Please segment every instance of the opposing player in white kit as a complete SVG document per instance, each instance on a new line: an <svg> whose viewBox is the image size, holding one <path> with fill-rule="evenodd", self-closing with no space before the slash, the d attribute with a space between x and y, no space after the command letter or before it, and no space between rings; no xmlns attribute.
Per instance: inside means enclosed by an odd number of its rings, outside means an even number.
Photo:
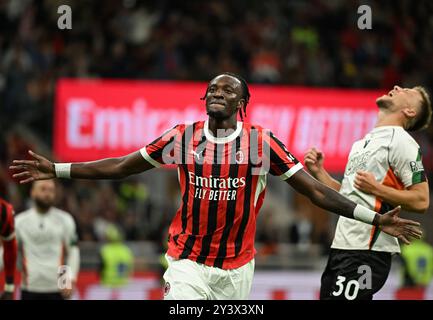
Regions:
<svg viewBox="0 0 433 320"><path fill-rule="evenodd" d="M21 300L58 300L70 298L73 292L73 287L76 280L79 268L79 250L77 244L76 228L75 223L70 214L54 207L55 193L55 184L53 180L34 181L31 191L31 197L34 203L33 207L17 215L16 220L16 232L22 266L22 283Z"/></svg>
<svg viewBox="0 0 433 320"><path fill-rule="evenodd" d="M379 108L378 119L375 128L362 139L353 144L346 167L343 180L341 184L330 176L323 167L324 154L313 147L305 155L305 164L312 175L353 201L377 212L383 213L400 204L403 209L422 213L429 207L429 190L422 163L420 147L406 131L416 131L427 127L430 123L432 113L430 99L423 87L404 89L396 86L388 94L378 98L376 102ZM322 276L320 299L372 299L373 295L383 286L388 276L391 265L391 254L400 252L398 239L382 232L380 228L340 216L338 222L327 267ZM372 281L358 281L367 271L371 267Z"/></svg>

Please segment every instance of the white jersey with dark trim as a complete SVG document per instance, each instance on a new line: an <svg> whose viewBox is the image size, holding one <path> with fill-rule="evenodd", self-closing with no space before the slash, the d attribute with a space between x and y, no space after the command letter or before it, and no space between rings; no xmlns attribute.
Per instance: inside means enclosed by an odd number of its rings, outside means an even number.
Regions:
<svg viewBox="0 0 433 320"><path fill-rule="evenodd" d="M59 273L59 267L66 264L66 256L70 251L71 247L76 245L77 239L75 222L70 214L57 208L51 207L48 212L42 214L37 212L34 208L24 211L16 216L16 231L22 267L22 288L34 292L55 292L59 291L58 283Z"/></svg>
<svg viewBox="0 0 433 320"><path fill-rule="evenodd" d="M354 180L358 170L372 172L377 180L387 186L402 190L412 185L426 181L425 175L422 163L420 148L416 141L400 126L383 126L375 128L362 139L353 144L346 167L340 191L342 195L359 204L383 214L393 208L393 206L372 195L364 193L354 187ZM360 250L368 250L388 252L400 252L399 242L396 238L382 232L376 227L362 222L340 216L337 225L334 239L331 247L337 249Z"/></svg>

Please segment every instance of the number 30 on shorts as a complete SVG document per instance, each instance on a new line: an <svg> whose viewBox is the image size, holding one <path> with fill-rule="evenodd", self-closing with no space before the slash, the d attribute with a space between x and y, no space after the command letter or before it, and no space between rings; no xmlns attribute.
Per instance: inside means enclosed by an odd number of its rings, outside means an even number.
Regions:
<svg viewBox="0 0 433 320"><path fill-rule="evenodd" d="M342 276L338 276L337 278L336 285L338 286L338 290L337 291L333 291L332 294L337 297L344 293L344 297L348 300L354 300L357 296L360 286L358 281L356 280L350 280L346 283L345 284L346 278L347 277Z"/></svg>

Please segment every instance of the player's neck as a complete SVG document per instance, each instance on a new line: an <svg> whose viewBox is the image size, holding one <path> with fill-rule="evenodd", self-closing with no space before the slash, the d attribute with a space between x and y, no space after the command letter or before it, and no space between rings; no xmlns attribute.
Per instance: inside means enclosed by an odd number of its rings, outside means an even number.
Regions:
<svg viewBox="0 0 433 320"><path fill-rule="evenodd" d="M43 215L48 213L50 209L51 208L46 209L48 208L43 208L36 205L35 204L35 209L38 214L42 214Z"/></svg>
<svg viewBox="0 0 433 320"><path fill-rule="evenodd" d="M381 111L380 111L378 115L378 118L375 127L390 126L399 126L403 128L404 128L404 125L401 118L396 114L392 114Z"/></svg>
<svg viewBox="0 0 433 320"><path fill-rule="evenodd" d="M236 130L237 126L237 119L236 117L232 117L227 119L218 119L211 117L209 117L208 122L209 127L209 131L216 137L219 129L223 129L226 130L231 129Z"/></svg>

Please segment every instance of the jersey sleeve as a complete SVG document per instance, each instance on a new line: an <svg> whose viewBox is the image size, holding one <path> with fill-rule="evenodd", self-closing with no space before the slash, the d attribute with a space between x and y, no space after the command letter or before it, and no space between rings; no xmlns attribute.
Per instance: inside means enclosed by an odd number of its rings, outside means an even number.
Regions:
<svg viewBox="0 0 433 320"><path fill-rule="evenodd" d="M71 215L67 215L65 221L65 244L67 247L76 246L78 242L78 238L75 221L74 220Z"/></svg>
<svg viewBox="0 0 433 320"><path fill-rule="evenodd" d="M413 138L408 135L399 135L395 134L390 145L389 156L389 162L395 174L403 184L405 188L406 188L412 185L426 181L426 176L424 170L421 151L419 146Z"/></svg>
<svg viewBox="0 0 433 320"><path fill-rule="evenodd" d="M76 281L80 267L80 252L78 246L78 236L77 236L75 220L70 215L66 215L65 218L65 240L64 238L65 244L67 257L66 264L70 267L72 280Z"/></svg>
<svg viewBox="0 0 433 320"><path fill-rule="evenodd" d="M173 160L174 154L174 149L175 143L182 133L182 125L177 125L170 129L165 131L162 135L141 149L140 148L140 152L144 159L155 167L160 167L165 164L172 164L176 161Z"/></svg>
<svg viewBox="0 0 433 320"><path fill-rule="evenodd" d="M269 173L276 176L279 176L281 179L286 180L292 176L297 172L303 168L303 165L290 153L282 142L278 139L277 139L273 133L269 131L268 133L265 133L265 146L267 147L263 152L269 152L270 168Z"/></svg>

